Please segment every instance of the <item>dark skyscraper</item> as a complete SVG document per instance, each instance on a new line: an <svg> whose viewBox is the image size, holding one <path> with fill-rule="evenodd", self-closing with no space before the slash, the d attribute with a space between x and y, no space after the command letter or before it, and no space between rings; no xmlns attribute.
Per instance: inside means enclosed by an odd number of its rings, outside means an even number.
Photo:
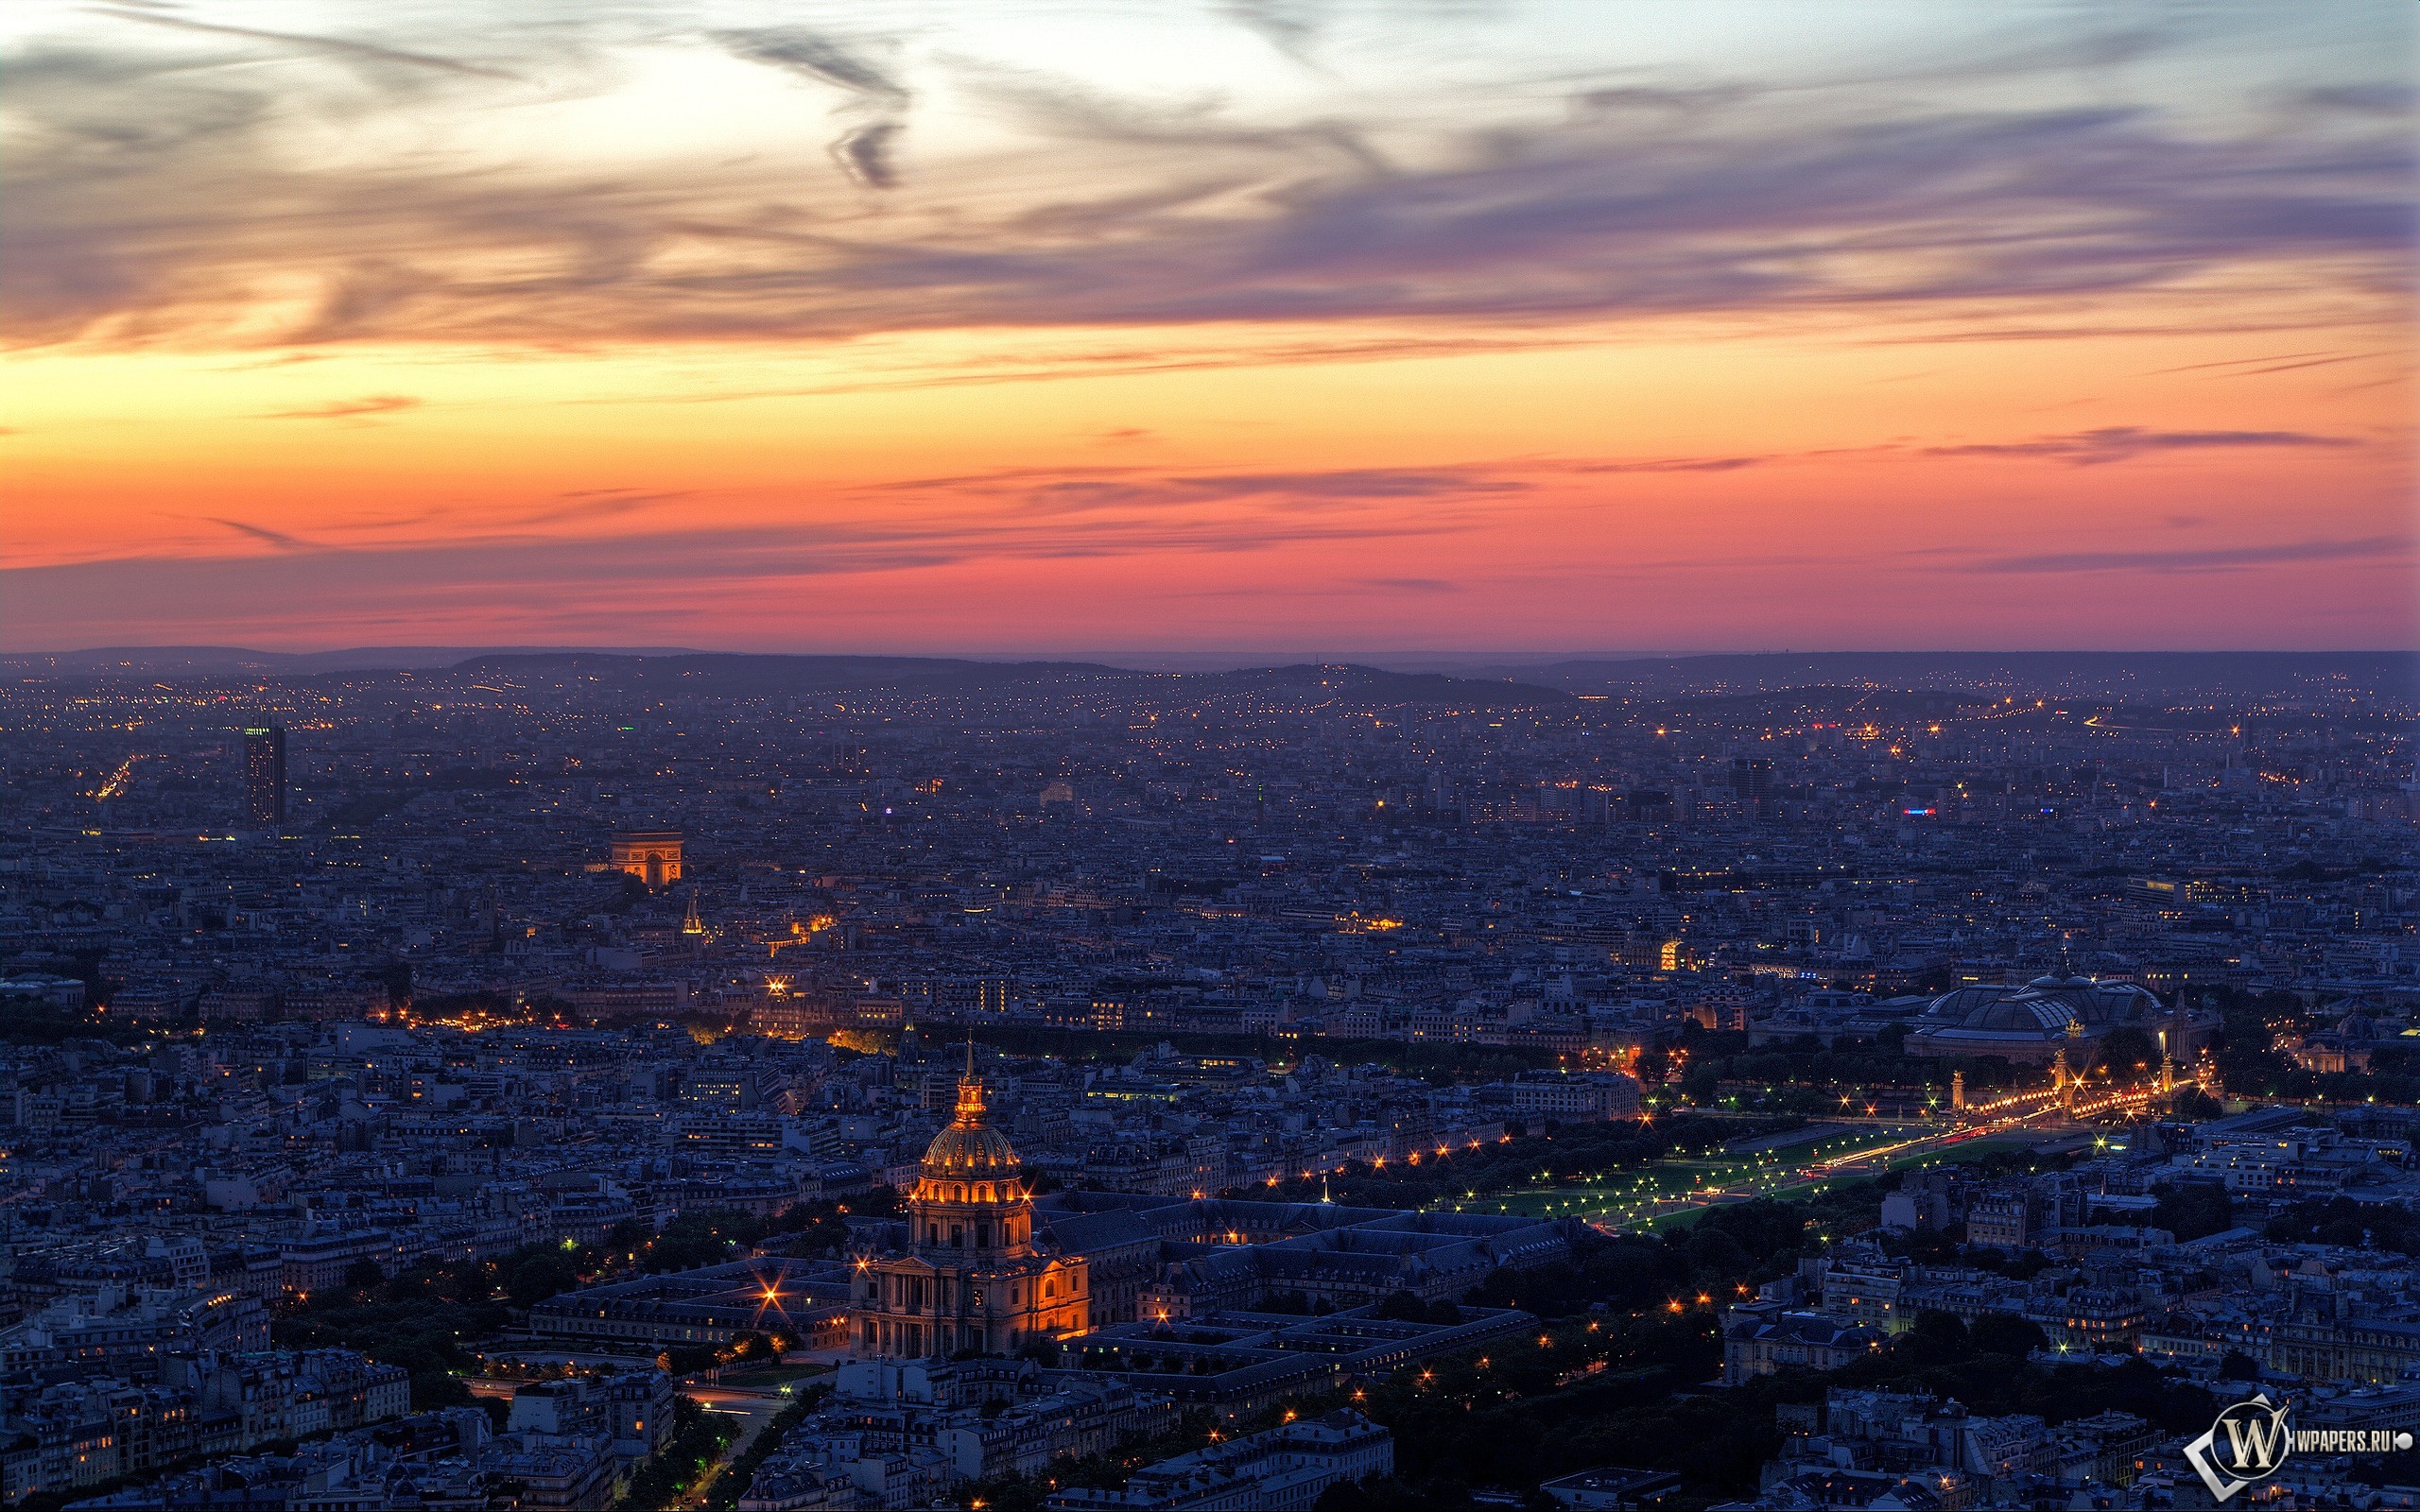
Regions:
<svg viewBox="0 0 2420 1512"><path fill-rule="evenodd" d="M275 831L284 825L286 809L285 740L284 730L274 727L256 727L244 730L248 822L255 829Z"/></svg>
<svg viewBox="0 0 2420 1512"><path fill-rule="evenodd" d="M1732 762L1731 783L1736 796L1747 802L1761 803L1772 797L1773 763L1770 758L1735 757Z"/></svg>

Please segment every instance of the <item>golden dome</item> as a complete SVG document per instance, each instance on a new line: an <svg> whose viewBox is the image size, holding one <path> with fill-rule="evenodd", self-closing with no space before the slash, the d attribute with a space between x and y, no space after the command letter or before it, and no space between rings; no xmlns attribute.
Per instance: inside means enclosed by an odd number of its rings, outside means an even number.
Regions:
<svg viewBox="0 0 2420 1512"><path fill-rule="evenodd" d="M1005 1133L986 1124L982 1082L971 1076L960 1082L954 1122L938 1135L924 1156L923 1174L928 1178L967 1177L1014 1177L1021 1173L1020 1161Z"/></svg>

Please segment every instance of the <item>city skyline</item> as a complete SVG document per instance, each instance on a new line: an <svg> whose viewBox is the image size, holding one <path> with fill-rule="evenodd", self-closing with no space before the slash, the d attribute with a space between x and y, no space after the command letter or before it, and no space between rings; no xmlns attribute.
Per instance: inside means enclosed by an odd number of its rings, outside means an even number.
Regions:
<svg viewBox="0 0 2420 1512"><path fill-rule="evenodd" d="M2412 645L2409 9L2173 11L2146 23L2080 7L1958 15L1876 8L1474 10L1250 6L1169 11L963 5L890 13L712 8L358 13L281 6L28 12L11 20L10 450L16 481L0 643L13 652L118 644L680 644L708 649L1178 655L1260 644L1524 654L1799 649L2397 648Z"/></svg>
<svg viewBox="0 0 2420 1512"><path fill-rule="evenodd" d="M1512 1505L1635 1491L1679 1507L2177 1505L2228 1469L2226 1425L2251 1391L2291 1402L2295 1498L2361 1507L2420 1474L2399 1435L2420 1402L2420 1020L2408 654L1757 656L1439 676L1340 666L1174 672L885 658L523 654L388 666L164 655L9 658L0 683L0 1409L12 1508L168 1512L239 1494L265 1512L354 1505L1185 1512L1207 1473L1222 1500L1340 1512Z"/></svg>

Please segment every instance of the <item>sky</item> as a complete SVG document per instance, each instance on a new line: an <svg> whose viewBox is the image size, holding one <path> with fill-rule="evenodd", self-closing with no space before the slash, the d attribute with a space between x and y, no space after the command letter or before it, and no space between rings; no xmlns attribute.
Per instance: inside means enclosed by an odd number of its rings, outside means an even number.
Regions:
<svg viewBox="0 0 2420 1512"><path fill-rule="evenodd" d="M1222 3L337 4L101 0L11 7L0 20L0 646L603 644L996 655L1238 648L1634 654L1778 649L2397 648L2420 645L2412 375L2416 9L2404 0L2188 5L1226 0Z"/></svg>

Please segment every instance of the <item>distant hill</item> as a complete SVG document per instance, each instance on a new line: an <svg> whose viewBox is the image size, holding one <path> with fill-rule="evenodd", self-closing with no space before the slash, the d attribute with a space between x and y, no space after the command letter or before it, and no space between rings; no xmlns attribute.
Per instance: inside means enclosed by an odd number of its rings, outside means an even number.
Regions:
<svg viewBox="0 0 2420 1512"><path fill-rule="evenodd" d="M1881 652L1737 654L1658 659L1569 660L1542 664L1512 662L1458 668L1464 678L1502 677L1579 693L1653 697L1713 694L1754 694L1806 687L1845 686L1968 690L2000 686L2128 702L2207 695L2238 697L2314 696L2351 686L2364 692L2420 692L2420 653L2403 652Z"/></svg>
<svg viewBox="0 0 2420 1512"><path fill-rule="evenodd" d="M1571 695L1644 698L1760 694L1824 687L1976 691L2000 687L2137 705L2208 696L2285 698L2321 696L2345 690L2420 696L2420 652L1848 652L1730 654L1662 658L1467 659L1374 654L1357 662L1248 667L1213 656L1021 661L874 655L751 655L666 647L614 648L381 646L294 653L216 646L120 646L65 652L0 654L0 675L41 678L293 677L389 673L522 676L567 674L621 679L660 692L676 679L687 689L742 696L873 688L998 689L1048 682L1114 681L1128 687L1176 677L1197 693L1211 679L1241 679L1235 687L1309 689L1324 678L1403 702L1478 700L1500 707Z"/></svg>
<svg viewBox="0 0 2420 1512"><path fill-rule="evenodd" d="M428 688L583 683L628 689L633 696L696 695L748 697L849 693L977 696L1023 689L1060 696L1087 689L1127 696L1158 692L1185 700L1254 696L1308 705L1341 695L1385 703L1464 705L1474 709L1563 705L1574 697L1565 691L1513 679L1463 678L1430 672L1398 672L1360 664L1306 664L1207 672L1160 672L1070 661L993 661L897 656L748 654L654 649L378 647L310 653L266 652L228 647L109 647L77 652L0 656L0 675L74 679L255 678L403 681Z"/></svg>
<svg viewBox="0 0 2420 1512"><path fill-rule="evenodd" d="M301 675L338 671L446 667L472 658L543 648L491 648L454 646L382 646L295 653L216 646L117 646L52 653L0 653L0 672L15 676L160 676ZM677 648L636 648L617 654L654 656L685 654Z"/></svg>
<svg viewBox="0 0 2420 1512"><path fill-rule="evenodd" d="M1308 700L1351 694L1384 702L1455 704L1495 708L1564 704L1574 696L1562 690L1502 679L1474 679L1431 673L1401 673L1362 665L1301 665L1217 672L1146 672L1098 663L1068 662L993 662L935 658L683 653L647 656L586 652L482 655L443 669L435 676L461 683L488 680L544 682L576 679L660 695L673 692L735 696L859 692L980 695L1022 688L1061 693L1086 688L1127 696L1162 689L1173 696L1199 698L1229 694Z"/></svg>

